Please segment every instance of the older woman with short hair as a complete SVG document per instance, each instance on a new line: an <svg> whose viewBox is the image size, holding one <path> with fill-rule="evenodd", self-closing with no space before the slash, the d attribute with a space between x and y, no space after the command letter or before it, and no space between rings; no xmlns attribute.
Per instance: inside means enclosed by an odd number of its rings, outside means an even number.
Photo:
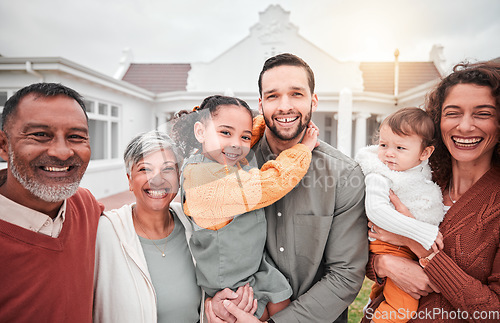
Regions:
<svg viewBox="0 0 500 323"><path fill-rule="evenodd" d="M152 131L137 136L130 142L125 151L124 156L129 187L136 197L136 202L105 213L100 219L97 236L94 293L94 322L198 322L200 318L202 292L196 283L194 266L187 242L189 235L182 223L185 219L180 203L171 203L179 190L179 169L182 159L174 143L166 134L156 131Z"/></svg>

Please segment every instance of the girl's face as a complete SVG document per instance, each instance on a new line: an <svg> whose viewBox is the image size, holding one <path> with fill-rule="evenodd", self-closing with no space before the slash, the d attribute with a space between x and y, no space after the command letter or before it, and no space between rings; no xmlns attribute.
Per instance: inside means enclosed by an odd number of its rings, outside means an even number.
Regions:
<svg viewBox="0 0 500 323"><path fill-rule="evenodd" d="M441 129L442 139L449 151L453 159L459 162L470 162L477 164L482 161L491 162L492 155L495 147L499 139L499 117L495 99L492 95L490 87L471 84L457 84L451 88L442 106L441 123L440 125Z"/></svg>
<svg viewBox="0 0 500 323"><path fill-rule="evenodd" d="M128 176L130 190L134 193L136 200L138 206L154 211L159 211L164 210L169 207L170 203L177 194L179 187L179 174L174 153L170 150L159 150L146 156L137 163L132 166L131 172Z"/></svg>
<svg viewBox="0 0 500 323"><path fill-rule="evenodd" d="M246 157L250 150L250 146L252 133L252 117L250 113L246 108L234 105L223 105L218 108L215 115L210 118L201 122L196 123L194 129L196 138L202 145L204 155L212 160L225 165L233 166Z"/></svg>

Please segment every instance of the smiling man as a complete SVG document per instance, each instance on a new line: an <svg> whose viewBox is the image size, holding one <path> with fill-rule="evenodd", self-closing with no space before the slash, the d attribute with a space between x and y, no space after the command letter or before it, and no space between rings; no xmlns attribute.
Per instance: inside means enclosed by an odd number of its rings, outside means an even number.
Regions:
<svg viewBox="0 0 500 323"><path fill-rule="evenodd" d="M291 305L271 317L267 322L284 323L321 322L347 322L347 308L355 298L363 282L368 255L367 224L364 208L364 177L357 163L323 141L312 152L312 158L308 171L299 184L282 199L265 208L267 223L267 251L278 268L286 277L292 288ZM305 61L292 54L281 54L267 59L259 77L259 111L264 117L266 125L263 138L253 147L259 166L270 160L274 160L279 153L301 142L312 114L318 108L318 98L314 91L314 73ZM229 320L226 313L214 313L208 303L207 314L214 322L219 322L216 316ZM255 318L239 309L238 322L256 322ZM223 292L213 299L219 300L236 297ZM225 303L226 308L236 315L235 309L231 302Z"/></svg>
<svg viewBox="0 0 500 323"><path fill-rule="evenodd" d="M292 303L286 308L272 317L273 322L347 322L347 307L355 298L363 282L368 254L364 205L364 178L359 166L351 159L321 140L320 145L312 151L312 159L308 172L297 186L283 198L265 209L268 224L267 249L278 268L288 279L293 290ZM314 91L315 84L313 71L306 62L293 54L281 54L267 59L259 77L259 109L266 123L265 135L254 148L259 165L276 158L279 153L301 141L307 126L318 105L318 98Z"/></svg>
<svg viewBox="0 0 500 323"><path fill-rule="evenodd" d="M0 178L0 264L0 285L0 322L16 321L23 322L39 321L54 322L90 322L92 318L92 294L96 232L98 220L103 208L87 190L78 187L90 159L90 150L87 117L82 99L78 93L60 84L48 83L37 83L19 90L6 102L2 116L2 130L0 134L0 157L7 160L8 166Z"/></svg>

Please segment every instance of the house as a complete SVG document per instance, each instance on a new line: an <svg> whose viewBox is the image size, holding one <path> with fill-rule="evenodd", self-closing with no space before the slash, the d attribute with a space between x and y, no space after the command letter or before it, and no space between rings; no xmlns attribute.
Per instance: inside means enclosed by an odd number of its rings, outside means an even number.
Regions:
<svg viewBox="0 0 500 323"><path fill-rule="evenodd" d="M341 62L298 34L300 29L289 21L290 13L278 5L272 5L260 14L259 21L251 27L247 36L209 62L173 64L146 64L133 62L131 50L125 50L119 68L113 78L60 57L0 57L0 111L7 99L18 89L34 82L59 82L76 90L84 96L88 110L92 153L91 161L81 185L90 189L96 197L102 198L128 189L122 157L124 149L131 138L138 133L154 129L168 129L168 122L175 112L199 105L205 97L215 94L223 94L236 96L248 102L252 108L257 108L258 96L257 78L264 62L268 57L285 52L294 53L308 62L315 73L319 106L312 119L321 130L320 137L351 156L360 148L370 143L371 137L382 119L397 108L422 105L426 94L442 75L442 47L434 46L428 62L399 62L397 51L394 62ZM0 163L0 168L6 167L6 163Z"/></svg>

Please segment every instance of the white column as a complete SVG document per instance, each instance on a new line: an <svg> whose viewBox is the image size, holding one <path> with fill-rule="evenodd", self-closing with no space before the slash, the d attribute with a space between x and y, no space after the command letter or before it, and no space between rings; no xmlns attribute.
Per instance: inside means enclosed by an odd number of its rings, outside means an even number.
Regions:
<svg viewBox="0 0 500 323"><path fill-rule="evenodd" d="M371 115L368 113L357 113L355 117L356 122L355 143L355 149L354 153L355 155L358 151L358 150L367 145L366 141L367 129L367 120Z"/></svg>
<svg viewBox="0 0 500 323"><path fill-rule="evenodd" d="M345 88L340 91L339 108L338 118L337 139L337 148L346 155L351 157L352 127L352 92L349 88Z"/></svg>

